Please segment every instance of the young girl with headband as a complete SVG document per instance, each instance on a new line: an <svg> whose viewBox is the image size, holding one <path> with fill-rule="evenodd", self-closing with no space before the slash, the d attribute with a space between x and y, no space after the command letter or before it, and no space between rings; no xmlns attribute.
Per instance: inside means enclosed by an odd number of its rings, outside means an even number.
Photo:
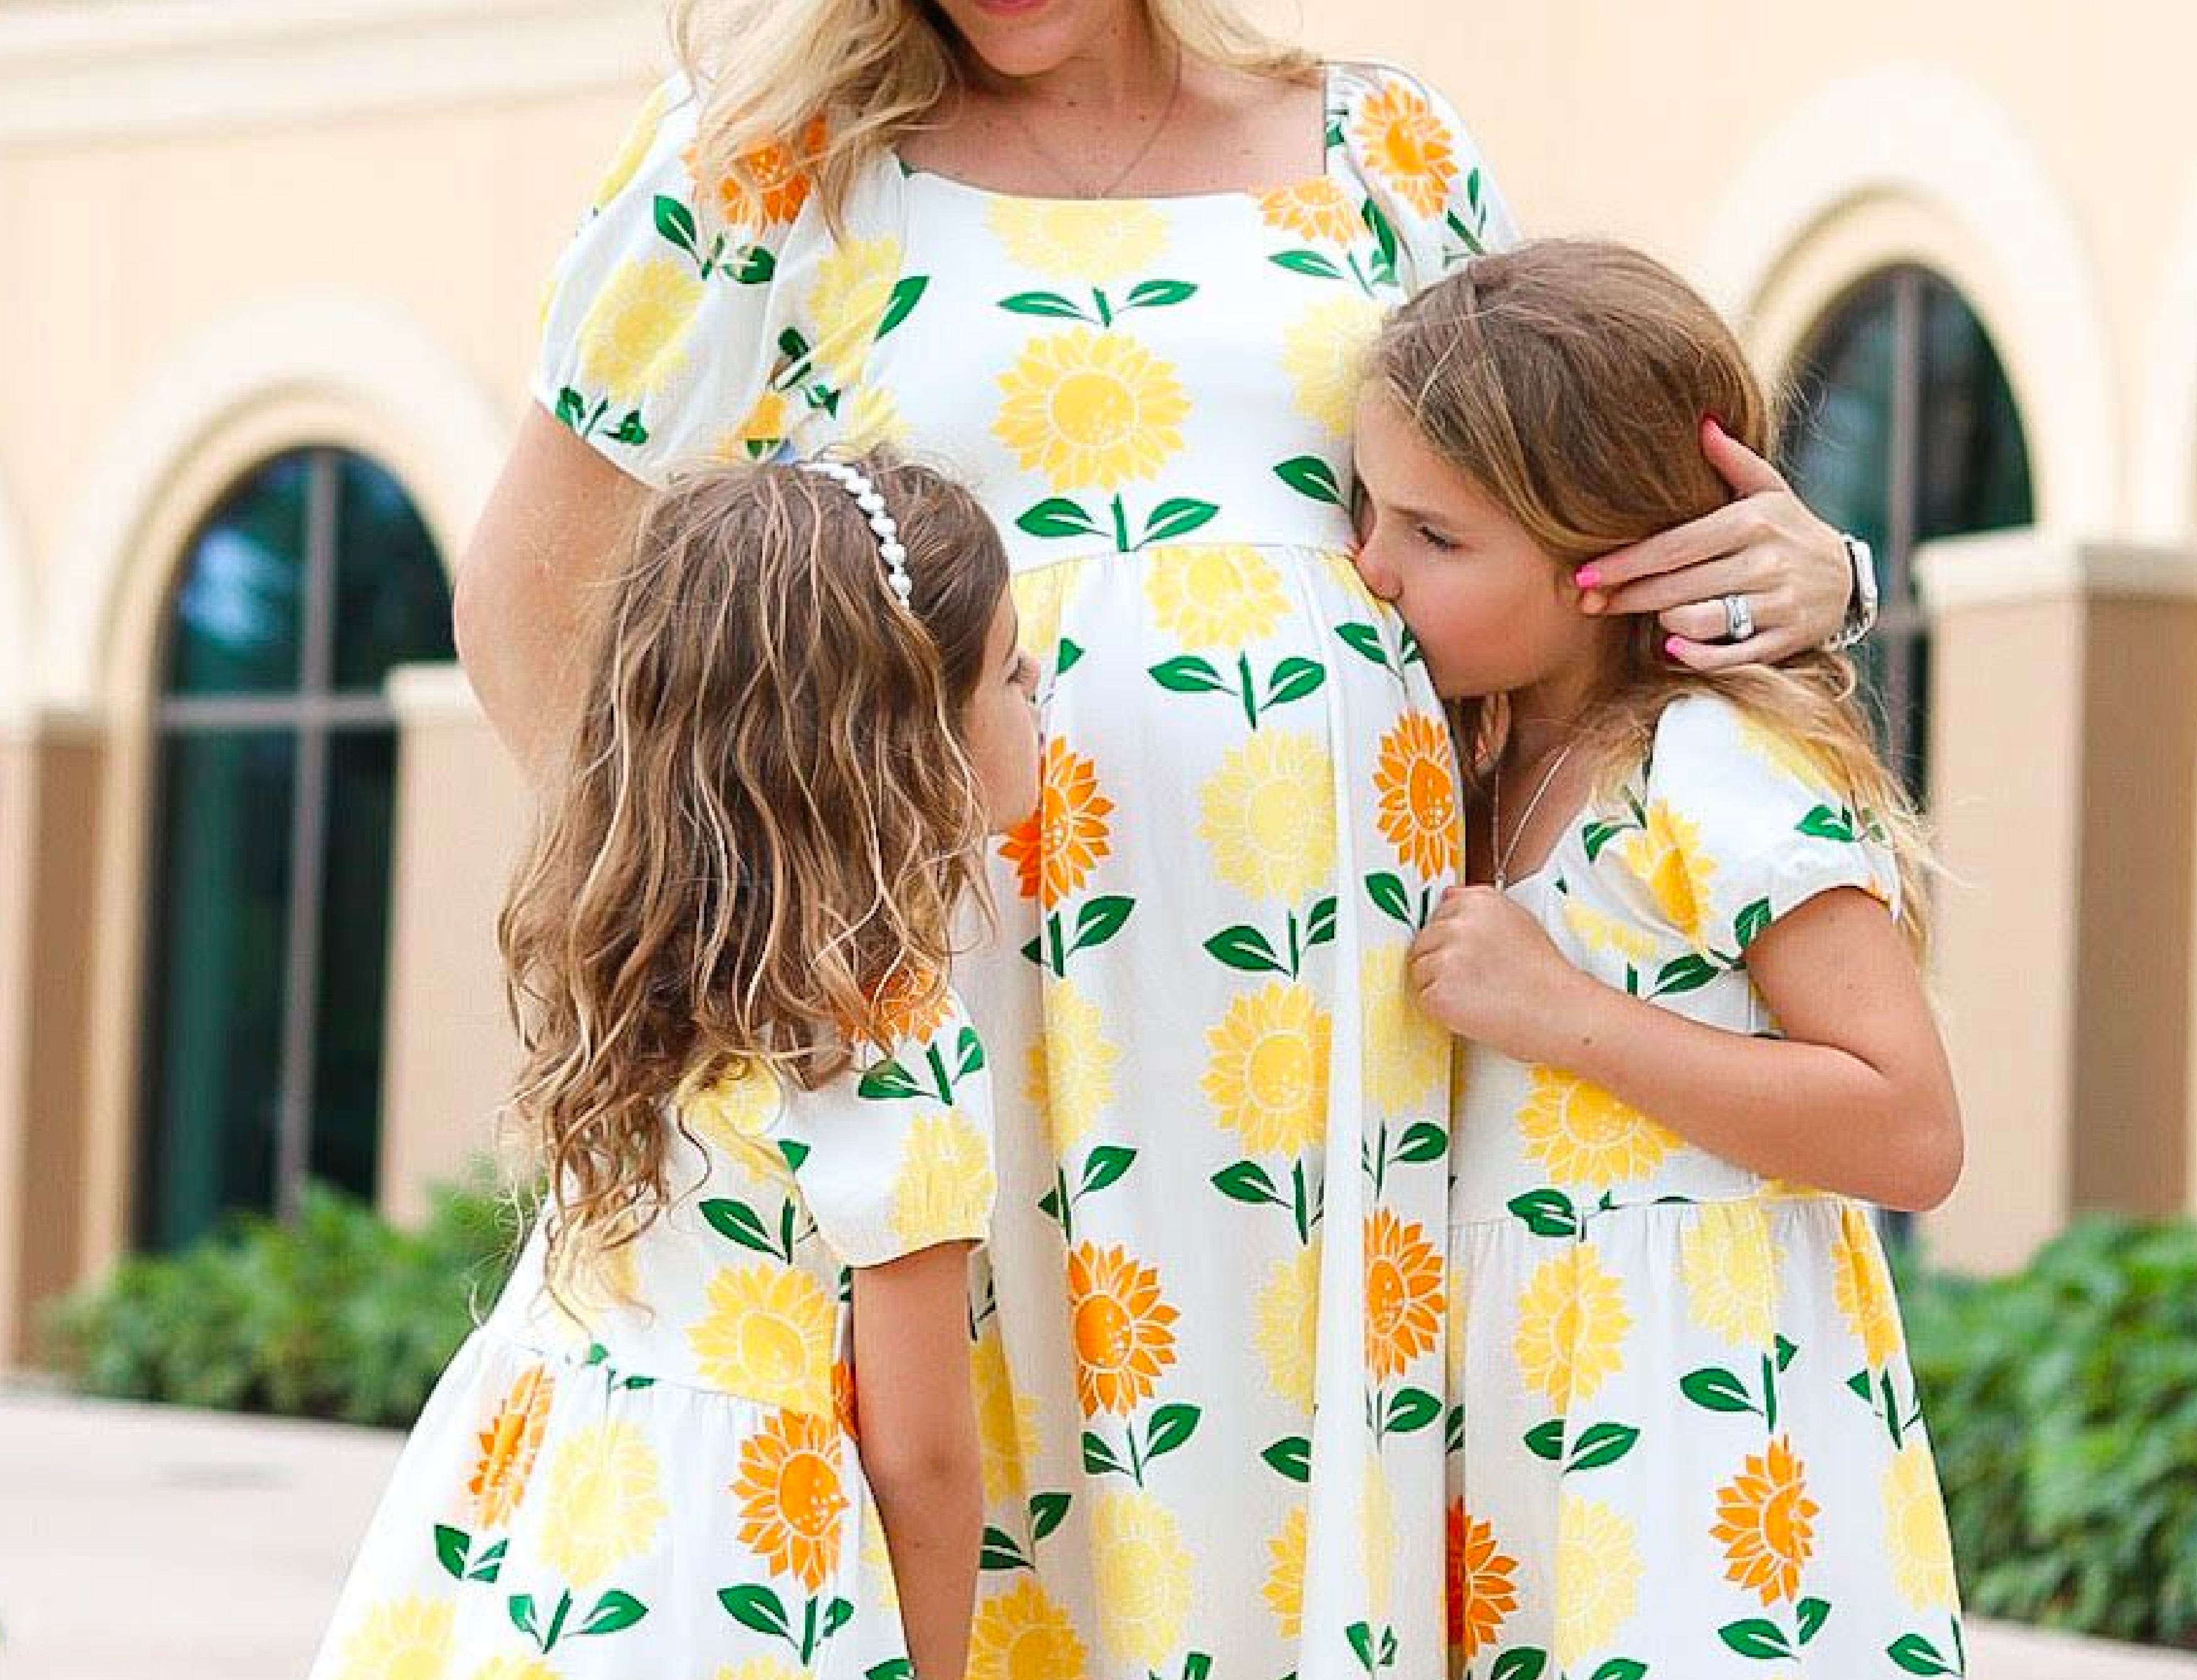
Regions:
<svg viewBox="0 0 2197 1680"><path fill-rule="evenodd" d="M588 1676L954 1677L965 1670L982 1527L982 1486L971 1382L968 1253L987 1236L994 1190L986 1051L945 982L955 924L980 886L983 843L1031 809L1038 787L1033 665L1020 655L1000 538L968 494L926 469L872 461L711 467L680 478L649 506L612 583L580 732L500 927L525 1057L513 1108L547 1175L545 1207L497 1306L456 1357L424 1411L362 1549L312 1679L588 1680Z"/></svg>

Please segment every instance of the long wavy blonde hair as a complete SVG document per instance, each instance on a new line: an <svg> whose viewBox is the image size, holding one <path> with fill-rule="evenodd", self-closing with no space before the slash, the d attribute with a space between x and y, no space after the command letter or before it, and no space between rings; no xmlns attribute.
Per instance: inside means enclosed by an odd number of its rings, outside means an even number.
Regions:
<svg viewBox="0 0 2197 1680"><path fill-rule="evenodd" d="M949 964L957 918L983 891L983 796L960 733L1008 574L998 533L967 491L930 470L872 457L861 461L898 523L914 590L905 609L893 598L868 519L841 486L788 465L714 466L688 472L649 502L612 575L596 634L592 676L565 783L545 808L498 925L524 1059L509 1115L547 1173L552 1283L640 1234L669 1199L667 1099L686 1077L767 1066L810 1086L844 1069L860 1044L883 1040L890 1015L936 999Z"/></svg>
<svg viewBox="0 0 2197 1680"><path fill-rule="evenodd" d="M1698 445L1702 417L1714 415L1731 436L1765 458L1774 451L1774 408L1728 324L1670 268L1632 248L1608 241L1545 240L1487 256L1402 306L1376 341L1371 374L1435 450L1491 496L1563 571L1712 512L1732 498ZM1662 710L1689 692L1720 694L1798 747L1886 839L1898 864L1904 925L1918 952L1927 942L1930 849L1912 800L1877 751L1849 658L1814 649L1781 664L1700 675L1668 659L1654 614L1627 620L1587 741L1606 779L1629 774L1648 752ZM1468 779L1479 785L1495 771L1509 720L1501 702L1463 704L1456 714Z"/></svg>
<svg viewBox="0 0 2197 1680"><path fill-rule="evenodd" d="M710 177L744 182L759 196L771 177L790 170L808 177L834 228L862 171L907 133L936 119L965 84L964 49L944 16L925 0L671 0L670 22L675 50L702 101L698 125L698 157ZM1226 0L1144 0L1156 30L1197 58L1220 66L1280 78L1302 77L1317 63L1312 55L1266 36Z"/></svg>

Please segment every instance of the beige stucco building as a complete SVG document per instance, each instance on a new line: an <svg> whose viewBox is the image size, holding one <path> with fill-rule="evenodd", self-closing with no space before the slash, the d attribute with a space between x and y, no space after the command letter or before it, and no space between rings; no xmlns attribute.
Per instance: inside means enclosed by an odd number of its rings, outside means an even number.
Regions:
<svg viewBox="0 0 2197 1680"><path fill-rule="evenodd" d="M417 576L407 620L345 677L373 555L457 557L524 401L538 285L662 53L652 8L620 0L102 0L101 4L0 2L0 1358L25 1347L28 1306L235 1192L277 1197L327 1153L308 1128L345 1046L374 1050L346 1148L397 1212L484 1144L507 1061L490 931L502 868L525 820L517 786L432 629ZM1835 10L1689 4L1312 0L1298 28L1325 49L1406 61L1462 107L1528 229L1620 235L1676 259L1739 319L1766 371L1872 367L1910 463L1869 481L1922 583L1905 616L1916 725L1948 868L1937 976L1973 1127L1968 1180L1932 1226L1941 1253L1985 1266L2013 1262L2078 1207L2197 1207L2197 128L2183 115L2197 12L2160 0L2100 9L2055 0L2018 14L1978 0L1859 0ZM1995 350L1991 444L2018 468L2016 527L1936 542L1961 515L1899 509L1974 469L1928 446L1948 426L1976 434L1980 386L1900 372L1942 320ZM262 575L274 507L297 514L296 599L251 598L302 626L241 705L206 702L189 623ZM257 1104L243 1167L177 1137L253 1060L282 1069ZM219 1065L179 1060L177 1037L234 1005L241 1023ZM194 867L227 872L236 901L206 913L183 903ZM253 950L325 1006L316 1018L253 974ZM387 904L345 905L360 843ZM234 961L216 973L191 966L206 928Z"/></svg>

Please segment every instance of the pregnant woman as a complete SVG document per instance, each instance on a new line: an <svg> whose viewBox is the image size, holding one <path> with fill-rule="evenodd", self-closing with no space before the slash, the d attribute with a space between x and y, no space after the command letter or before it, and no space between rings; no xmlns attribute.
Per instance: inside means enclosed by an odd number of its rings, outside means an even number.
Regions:
<svg viewBox="0 0 2197 1680"><path fill-rule="evenodd" d="M1063 1680L1300 1680L1441 1671L1448 1050L1406 1003L1404 957L1458 861L1451 745L1415 646L1349 566L1349 436L1359 352L1386 309L1515 233L1473 144L1437 95L1396 69L1317 61L1262 40L1219 0L761 0L676 17L686 69L651 98L554 278L536 398L459 581L464 661L497 728L536 772L556 761L570 716L573 646L606 553L641 495L684 460L892 444L970 483L1006 536L1025 644L1042 662L1043 807L997 858L998 936L955 973L990 1047L1000 1108L1000 1214L974 1309L989 1523L970 1672ZM1845 547L1755 458L1711 435L1735 503L1600 568L1613 609L1658 609L1690 663L1779 658L1838 634L1852 576Z"/></svg>

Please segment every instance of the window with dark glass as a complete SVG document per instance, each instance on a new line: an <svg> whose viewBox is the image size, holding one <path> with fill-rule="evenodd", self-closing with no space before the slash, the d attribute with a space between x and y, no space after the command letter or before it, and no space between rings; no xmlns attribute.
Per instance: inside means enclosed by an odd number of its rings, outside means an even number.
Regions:
<svg viewBox="0 0 2197 1680"><path fill-rule="evenodd" d="M290 1211L310 1178L368 1196L375 1191L397 733L382 681L396 663L454 658L445 574L425 526L397 482L368 459L317 447L270 459L224 495L189 543L167 617L157 714L157 791L143 1030L139 1240L159 1249L189 1242L234 1210Z"/></svg>
<svg viewBox="0 0 2197 1680"><path fill-rule="evenodd" d="M1878 629L1858 652L1881 717L1885 750L1919 794L1924 785L1929 653L1927 623L1914 586L1913 556L1918 546L1936 538L2029 524L2034 518L2031 477L2022 422L1998 356L1978 319L1955 289L1937 274L1911 265L1880 272L1855 287L1819 327L1800 358L1782 449L1785 469L1797 492L1824 519L1868 539L1875 554L1883 609Z"/></svg>

